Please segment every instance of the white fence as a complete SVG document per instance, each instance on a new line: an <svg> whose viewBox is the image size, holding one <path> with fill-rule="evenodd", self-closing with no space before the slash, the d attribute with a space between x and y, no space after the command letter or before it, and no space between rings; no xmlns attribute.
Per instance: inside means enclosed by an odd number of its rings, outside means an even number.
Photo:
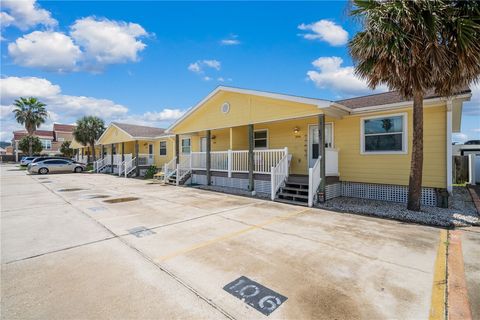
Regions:
<svg viewBox="0 0 480 320"><path fill-rule="evenodd" d="M286 148L285 153L281 159L276 166L272 167L271 172L271 200L274 200L277 192L287 179L289 171L289 159L288 151Z"/></svg>
<svg viewBox="0 0 480 320"><path fill-rule="evenodd" d="M329 176L337 176L339 175L338 164L338 150L336 149L326 148L325 151L325 167L326 175Z"/></svg>
<svg viewBox="0 0 480 320"><path fill-rule="evenodd" d="M469 183L473 185L478 184L480 184L480 155L476 154L470 154L468 155L469 159Z"/></svg>
<svg viewBox="0 0 480 320"><path fill-rule="evenodd" d="M154 155L152 154L138 154L138 162L139 166L152 165L154 164Z"/></svg>

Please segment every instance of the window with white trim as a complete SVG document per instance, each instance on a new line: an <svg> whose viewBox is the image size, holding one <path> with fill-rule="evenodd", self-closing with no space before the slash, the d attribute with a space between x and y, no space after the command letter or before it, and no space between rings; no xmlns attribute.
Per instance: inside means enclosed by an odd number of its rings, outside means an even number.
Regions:
<svg viewBox="0 0 480 320"><path fill-rule="evenodd" d="M166 156L167 154L167 142L165 141L160 141L159 150L159 155L162 156Z"/></svg>
<svg viewBox="0 0 480 320"><path fill-rule="evenodd" d="M362 118L362 153L405 153L407 149L406 142L406 119L405 115L394 115L390 116L382 117Z"/></svg>
<svg viewBox="0 0 480 320"><path fill-rule="evenodd" d="M257 149L264 149L268 148L268 131L266 130L257 130L259 131L254 131L254 148Z"/></svg>
<svg viewBox="0 0 480 320"><path fill-rule="evenodd" d="M191 139L189 138L184 138L186 139L182 139L181 144L181 150L183 154L190 154L191 150Z"/></svg>
<svg viewBox="0 0 480 320"><path fill-rule="evenodd" d="M52 141L47 139L41 139L42 147L44 149L51 149L52 145Z"/></svg>

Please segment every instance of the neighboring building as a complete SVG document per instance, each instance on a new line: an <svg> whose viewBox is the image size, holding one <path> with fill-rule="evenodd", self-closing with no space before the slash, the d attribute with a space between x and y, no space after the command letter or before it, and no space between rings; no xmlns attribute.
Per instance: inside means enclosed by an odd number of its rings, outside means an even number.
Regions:
<svg viewBox="0 0 480 320"><path fill-rule="evenodd" d="M53 130L37 130L34 132L34 136L38 137L42 143L43 149L40 155L56 155L60 154L60 147L64 141L73 141L73 130L75 129L75 125L55 124L53 126ZM14 153L17 154L17 158L16 161L18 161L18 156L22 152L18 148L18 144L23 137L27 136L27 130L19 130L13 132L13 136L12 143ZM14 152L18 149L18 153Z"/></svg>
<svg viewBox="0 0 480 320"><path fill-rule="evenodd" d="M6 155L7 153L6 149L0 147L0 155Z"/></svg>
<svg viewBox="0 0 480 320"><path fill-rule="evenodd" d="M112 173L124 175L126 170L127 174L138 175L143 175L147 168L154 165L160 168L171 159L174 153L173 148L173 136L165 134L164 129L152 127L112 122L106 129L102 135L97 141L95 146L97 163L95 165L96 171L101 172ZM87 162L90 147L74 142L73 147L76 151L77 161Z"/></svg>
<svg viewBox="0 0 480 320"><path fill-rule="evenodd" d="M471 141L467 141L463 144L457 144L453 145L453 155L460 155L464 156L471 154L480 155L480 140L469 140Z"/></svg>
<svg viewBox="0 0 480 320"><path fill-rule="evenodd" d="M173 124L167 131L175 135L179 145L175 154L181 175L180 182L189 181L194 184L203 184L244 189L253 192L265 194L276 200L293 203L313 205L316 197L329 199L340 195L403 202L407 200L413 129L412 101L405 101L396 91L337 101L332 101L220 86ZM423 188L422 203L429 205L445 204L445 200L452 188L452 153L451 134L460 131L462 103L469 100L472 95L467 87L448 99L431 93L426 95L424 101L424 164L422 184ZM179 174L174 165L170 174Z"/></svg>

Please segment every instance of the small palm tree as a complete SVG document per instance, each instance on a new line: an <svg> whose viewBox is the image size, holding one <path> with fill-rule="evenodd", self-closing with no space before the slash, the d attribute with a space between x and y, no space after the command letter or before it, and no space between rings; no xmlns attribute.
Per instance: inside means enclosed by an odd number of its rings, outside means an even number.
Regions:
<svg viewBox="0 0 480 320"><path fill-rule="evenodd" d="M405 98L413 98L413 143L409 184L408 209L416 211L420 210L423 158L423 98L427 91L432 90L443 96L451 96L458 90L478 80L480 73L480 1L452 1L442 0L390 1L354 0L351 14L360 20L363 26L363 31L358 32L349 43L350 53L354 60L356 75L366 80L371 88L384 83L392 90L396 90Z"/></svg>
<svg viewBox="0 0 480 320"><path fill-rule="evenodd" d="M16 120L19 124L24 125L29 137L33 136L34 133L38 127L45 122L48 116L48 112L46 110L46 105L38 100L37 98L31 97L27 98L21 97L15 100L13 104L14 107L13 112ZM33 139L29 139L30 143L28 151L29 156L33 155L32 143Z"/></svg>
<svg viewBox="0 0 480 320"><path fill-rule="evenodd" d="M95 142L102 134L105 130L105 126L103 120L95 116L85 116L78 120L77 121L77 125L73 133L75 140L81 143L86 146L90 146L91 150L92 150L93 162L97 161L96 160L95 155ZM90 156L88 156L88 162L90 162Z"/></svg>

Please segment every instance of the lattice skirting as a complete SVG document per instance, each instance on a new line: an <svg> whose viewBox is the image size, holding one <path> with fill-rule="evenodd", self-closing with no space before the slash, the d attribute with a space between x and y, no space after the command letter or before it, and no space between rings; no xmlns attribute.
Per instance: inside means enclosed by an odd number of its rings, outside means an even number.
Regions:
<svg viewBox="0 0 480 320"><path fill-rule="evenodd" d="M406 203L408 196L408 186L374 184L350 182L342 182L336 184L340 186L333 187L334 185L327 186L327 199L331 199L335 196L332 195L361 198ZM435 188L422 188L422 193L421 204L429 206L437 206L437 194ZM338 188L342 188L340 194L338 192ZM329 186L331 190L330 193L330 198L329 197Z"/></svg>
<svg viewBox="0 0 480 320"><path fill-rule="evenodd" d="M234 178L222 177L216 176L212 176L212 185L217 186L227 187L248 190L248 179ZM254 188L256 192L263 193L271 193L271 182L264 180L254 180ZM192 174L192 183L196 184L207 185L206 175L202 175Z"/></svg>

